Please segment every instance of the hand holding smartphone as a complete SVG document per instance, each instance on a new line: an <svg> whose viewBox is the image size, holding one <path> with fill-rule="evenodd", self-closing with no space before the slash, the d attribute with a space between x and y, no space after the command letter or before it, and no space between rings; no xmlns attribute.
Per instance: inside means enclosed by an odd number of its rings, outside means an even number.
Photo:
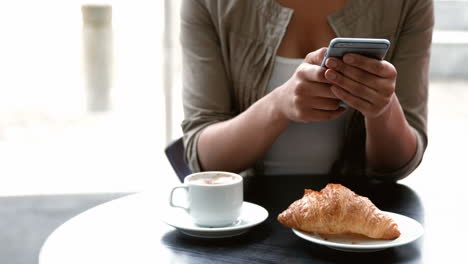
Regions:
<svg viewBox="0 0 468 264"><path fill-rule="evenodd" d="M330 43L321 65L323 67L327 67L325 66L326 60L330 57L334 57L342 59L344 55L349 53L353 53L380 60L384 58L390 46L390 41L385 39L363 38L333 38ZM345 103L341 101L339 106L346 107L348 106Z"/></svg>
<svg viewBox="0 0 468 264"><path fill-rule="evenodd" d="M384 58L390 46L390 41L384 39L362 38L335 38L331 40L328 49L326 53L321 66L325 67L326 60L330 57L334 57L342 59L345 54L349 53L353 53L380 60Z"/></svg>

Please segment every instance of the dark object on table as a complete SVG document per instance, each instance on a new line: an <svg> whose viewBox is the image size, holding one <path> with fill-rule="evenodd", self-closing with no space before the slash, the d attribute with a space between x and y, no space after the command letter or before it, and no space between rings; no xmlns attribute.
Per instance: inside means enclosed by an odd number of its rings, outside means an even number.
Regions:
<svg viewBox="0 0 468 264"><path fill-rule="evenodd" d="M192 173L184 159L184 150L183 139L179 138L167 146L165 150L166 157L167 157L172 167L176 173L181 182L183 182L185 177L190 174Z"/></svg>

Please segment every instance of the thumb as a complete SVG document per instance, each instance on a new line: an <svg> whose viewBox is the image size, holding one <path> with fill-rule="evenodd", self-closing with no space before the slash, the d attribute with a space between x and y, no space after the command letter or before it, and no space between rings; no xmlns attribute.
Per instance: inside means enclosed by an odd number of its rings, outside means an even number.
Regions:
<svg viewBox="0 0 468 264"><path fill-rule="evenodd" d="M327 51L327 49L328 48L325 47L321 48L312 52L308 53L304 61L305 62L310 64L321 65L323 59Z"/></svg>

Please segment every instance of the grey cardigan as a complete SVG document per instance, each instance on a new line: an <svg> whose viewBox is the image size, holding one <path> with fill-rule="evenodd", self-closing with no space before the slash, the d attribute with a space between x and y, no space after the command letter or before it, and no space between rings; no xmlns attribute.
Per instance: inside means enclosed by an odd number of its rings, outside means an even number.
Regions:
<svg viewBox="0 0 468 264"><path fill-rule="evenodd" d="M199 135L204 128L214 123L230 119L245 110L264 95L267 84L270 78L277 50L293 14L293 10L281 6L274 0L183 0L181 12L181 40L183 56L183 101L185 117L182 124L184 134L185 156L192 171L200 171L197 152L197 143ZM408 122L417 136L417 151L413 158L401 168L393 171L376 171L366 167L364 117L355 109L346 122L345 141L340 159L335 162L331 174L338 178L369 177L387 181L395 181L407 176L420 164L428 142L427 135L428 68L434 20L432 0L348 0L346 6L328 17L329 23L338 37L360 37L385 38L391 41L392 45L385 59L393 64L398 72L396 92ZM256 172L261 174L261 159L255 168Z"/></svg>

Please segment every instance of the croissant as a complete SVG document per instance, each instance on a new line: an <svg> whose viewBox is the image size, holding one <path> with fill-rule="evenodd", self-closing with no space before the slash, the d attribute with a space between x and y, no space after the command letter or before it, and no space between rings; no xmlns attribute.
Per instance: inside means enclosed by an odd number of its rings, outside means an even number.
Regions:
<svg viewBox="0 0 468 264"><path fill-rule="evenodd" d="M294 202L284 211L278 217L278 221L285 226L306 232L315 232L323 234L333 234L352 233L364 235L370 238L390 240L400 236L400 232L397 225L391 218L381 211L367 198L356 194L349 189L339 184L329 184L319 192L306 189L304 195L301 199Z"/></svg>

